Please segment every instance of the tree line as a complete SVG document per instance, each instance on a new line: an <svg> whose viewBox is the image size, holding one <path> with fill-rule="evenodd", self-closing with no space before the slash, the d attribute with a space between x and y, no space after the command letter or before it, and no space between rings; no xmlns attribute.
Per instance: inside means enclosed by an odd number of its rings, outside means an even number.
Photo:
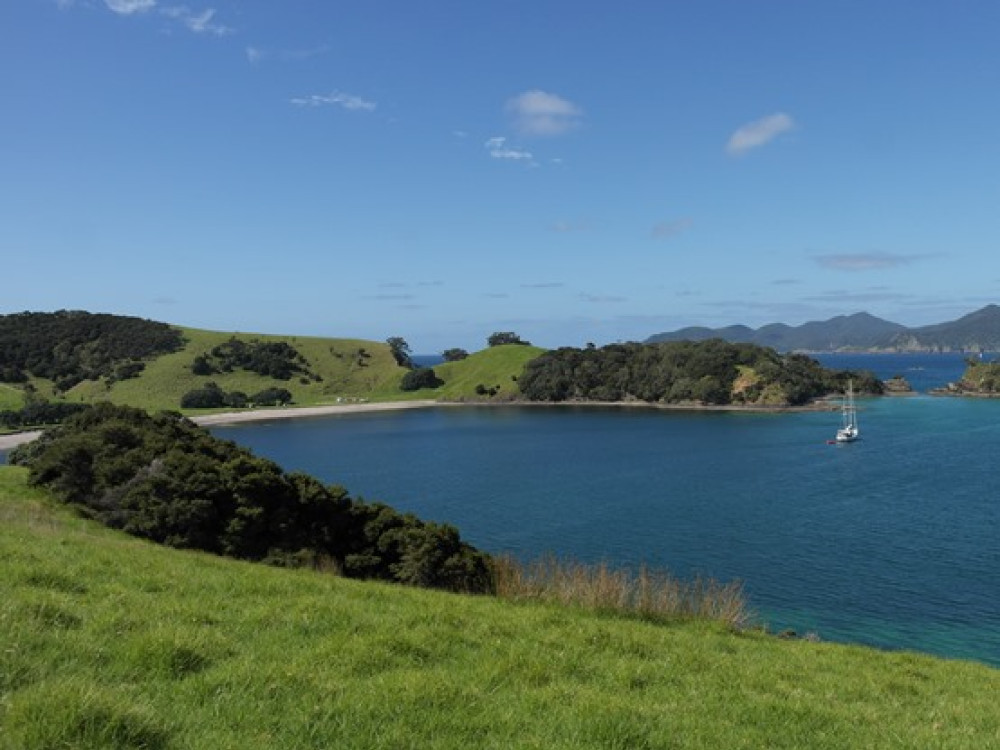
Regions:
<svg viewBox="0 0 1000 750"><path fill-rule="evenodd" d="M543 401L589 400L606 401L639 400L648 402L790 406L803 404L814 398L843 390L848 378L854 379L855 390L865 393L882 393L882 383L870 373L827 370L814 360L802 354L779 354L772 349L751 344L738 344L714 339L701 342L688 341L650 344L629 343L613 344L599 348L589 345L584 349L567 347L550 351L529 362L518 381L521 392L528 400Z"/></svg>
<svg viewBox="0 0 1000 750"><path fill-rule="evenodd" d="M250 406L283 406L292 402L293 394L285 388L269 387L250 395L242 391L224 391L216 382L210 381L199 388L193 389L182 395L180 403L181 408L192 409L223 408L246 408Z"/></svg>
<svg viewBox="0 0 1000 750"><path fill-rule="evenodd" d="M346 576L469 592L489 592L492 586L488 556L462 541L455 527L423 521L381 503L352 498L344 488L325 484L303 473L291 473L229 441L220 440L176 413L149 414L138 409L100 402L10 454L11 463L29 466L29 483L49 488L57 497L111 527L173 547L203 550L238 558L286 566L334 566Z"/></svg>
<svg viewBox="0 0 1000 750"><path fill-rule="evenodd" d="M52 380L59 391L65 391L85 380L107 379L111 382L137 376L144 368L144 360L179 350L184 342L180 331L166 324L134 317L63 310L52 313L26 312L0 316L0 382L26 383L30 376Z"/></svg>

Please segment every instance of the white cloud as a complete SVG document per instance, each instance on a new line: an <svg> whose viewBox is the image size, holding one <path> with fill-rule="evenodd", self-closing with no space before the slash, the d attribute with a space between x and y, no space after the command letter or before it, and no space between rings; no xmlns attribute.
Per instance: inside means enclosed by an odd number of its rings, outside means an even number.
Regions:
<svg viewBox="0 0 1000 750"><path fill-rule="evenodd" d="M233 33L233 29L213 21L216 13L215 9L209 8L197 14L186 6L171 6L161 10L162 14L185 25L192 31L196 33L207 33L217 36L223 36ZM129 0L134 3L140 0Z"/></svg>
<svg viewBox="0 0 1000 750"><path fill-rule="evenodd" d="M521 160L533 161L533 156L531 152L526 151L509 147L506 144L507 138L500 136L496 136L488 139L484 144L492 158L499 159L520 161Z"/></svg>
<svg viewBox="0 0 1000 750"><path fill-rule="evenodd" d="M726 150L731 155L738 156L766 144L784 132L794 129L795 124L791 117L784 113L776 113L755 121L745 124L734 132L727 143Z"/></svg>
<svg viewBox="0 0 1000 750"><path fill-rule="evenodd" d="M575 104L557 95L538 90L531 90L518 95L507 102L506 109L513 117L515 126L523 135L538 136L549 136L562 134L578 126L582 115L582 110Z"/></svg>
<svg viewBox="0 0 1000 750"><path fill-rule="evenodd" d="M106 6L113 12L124 15L130 15L134 13L147 11L152 9L156 4L156 0L104 0Z"/></svg>
<svg viewBox="0 0 1000 750"><path fill-rule="evenodd" d="M247 60L251 63L256 63L263 59L264 55L263 51L253 46L247 46L245 49Z"/></svg>
<svg viewBox="0 0 1000 750"><path fill-rule="evenodd" d="M300 106L316 107L323 106L337 106L352 111L373 111L378 107L376 103L338 91L335 91L327 95L314 94L307 97L299 97L291 99L291 103Z"/></svg>

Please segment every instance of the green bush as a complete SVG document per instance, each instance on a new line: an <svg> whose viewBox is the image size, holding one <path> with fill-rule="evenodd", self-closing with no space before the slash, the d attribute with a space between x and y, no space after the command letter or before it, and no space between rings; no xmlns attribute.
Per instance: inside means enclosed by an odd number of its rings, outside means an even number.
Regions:
<svg viewBox="0 0 1000 750"><path fill-rule="evenodd" d="M408 371L403 377L400 384L400 389L404 391L413 391L428 388L436 388L443 384L443 381L438 378L433 368L419 368Z"/></svg>
<svg viewBox="0 0 1000 750"><path fill-rule="evenodd" d="M89 515L116 529L176 547L199 549L250 560L269 560L285 565L326 559L346 575L461 591L486 592L492 588L488 557L463 542L455 528L423 521L379 503L369 504L351 498L343 487L327 486L304 474L284 472L281 467L227 441L221 441L176 413L151 416L140 410L103 403L86 409L35 441L12 452L10 462L30 467L29 482L49 488L62 500L80 506Z"/></svg>

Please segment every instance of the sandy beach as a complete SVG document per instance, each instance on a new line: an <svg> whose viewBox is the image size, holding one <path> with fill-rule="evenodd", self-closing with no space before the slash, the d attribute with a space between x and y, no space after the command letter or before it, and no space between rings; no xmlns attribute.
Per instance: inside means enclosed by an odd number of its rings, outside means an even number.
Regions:
<svg viewBox="0 0 1000 750"><path fill-rule="evenodd" d="M28 431L4 435L0 435L0 450L8 450L24 443L32 441L41 435L41 431Z"/></svg>
<svg viewBox="0 0 1000 750"><path fill-rule="evenodd" d="M201 426L209 426L305 417L411 409L447 405L433 400L419 400L415 401L356 403L309 407L293 407L221 413L191 417L191 421Z"/></svg>

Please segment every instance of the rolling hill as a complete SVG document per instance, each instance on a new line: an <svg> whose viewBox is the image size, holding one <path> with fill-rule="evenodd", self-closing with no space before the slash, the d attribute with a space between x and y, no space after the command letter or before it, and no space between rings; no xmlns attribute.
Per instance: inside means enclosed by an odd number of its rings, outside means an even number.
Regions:
<svg viewBox="0 0 1000 750"><path fill-rule="evenodd" d="M509 398L517 394L516 378L527 361L544 351L532 346L506 345L488 348L460 361L436 366L435 371L444 383L440 388L406 392L398 387L407 370L397 364L387 343L355 339L206 331L201 329L173 327L178 343L170 349L152 353L139 346L133 353L116 339L114 353L102 360L100 368L82 366L93 359L92 351L113 350L106 343L108 337L92 320L107 325L125 320L133 329L138 319L75 312L50 314L34 313L0 317L0 333L9 332L8 340L0 336L0 369L9 361L17 364L19 375L32 357L20 355L19 342L34 336L34 332L17 331L17 325L29 320L36 328L50 317L82 322L83 332L62 346L68 356L47 364L44 377L28 371L26 382L0 383L0 409L16 409L25 403L26 387L43 399L76 403L107 401L154 410L180 410L182 395L213 382L226 392L238 391L250 395L271 387L289 390L295 406L313 406L359 401L387 401L435 398L468 400L489 398L476 390L493 389L497 398ZM231 364L213 353L232 347L233 341L244 347L281 348L293 353L291 377L278 377ZM202 374L196 374L199 358L212 365ZM159 333L166 324L147 322ZM68 388L78 377L67 372L87 375ZM59 343L44 346L46 351L57 348Z"/></svg>

